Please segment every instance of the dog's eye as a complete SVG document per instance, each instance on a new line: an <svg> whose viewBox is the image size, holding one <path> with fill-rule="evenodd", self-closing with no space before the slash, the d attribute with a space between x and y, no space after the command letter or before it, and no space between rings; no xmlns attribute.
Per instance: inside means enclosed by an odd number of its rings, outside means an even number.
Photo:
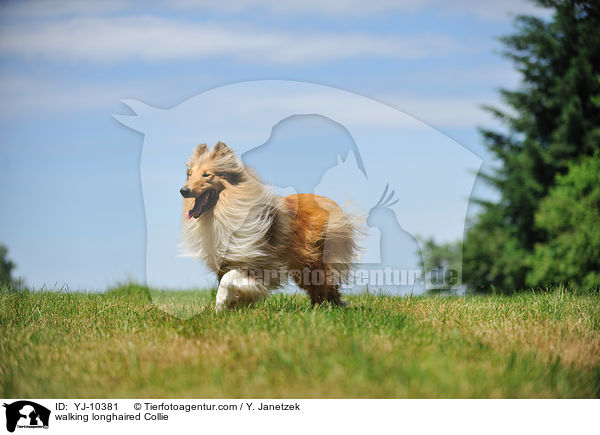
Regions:
<svg viewBox="0 0 600 435"><path fill-rule="evenodd" d="M187 173L186 174L186 175L188 179L191 175L191 171L189 170L185 172Z"/></svg>
<svg viewBox="0 0 600 435"><path fill-rule="evenodd" d="M205 172L204 174L203 172L203 177L208 177L211 175L209 173Z"/></svg>

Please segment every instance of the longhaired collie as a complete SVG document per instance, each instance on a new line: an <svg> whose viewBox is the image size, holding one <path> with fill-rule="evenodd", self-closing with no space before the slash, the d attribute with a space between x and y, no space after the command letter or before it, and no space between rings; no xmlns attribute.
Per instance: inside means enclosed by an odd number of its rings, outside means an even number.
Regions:
<svg viewBox="0 0 600 435"><path fill-rule="evenodd" d="M209 151L205 144L196 147L187 163L187 180L179 192L183 195L182 242L189 255L202 259L216 274L219 280L216 302L216 312L264 298L272 290L286 284L290 276L309 295L313 304L328 302L342 306L339 287L346 279L358 251L357 238L361 231L362 219L344 211L331 199L311 194L299 194L282 197L276 196L260 180L253 170L245 166L226 144L219 142Z"/></svg>

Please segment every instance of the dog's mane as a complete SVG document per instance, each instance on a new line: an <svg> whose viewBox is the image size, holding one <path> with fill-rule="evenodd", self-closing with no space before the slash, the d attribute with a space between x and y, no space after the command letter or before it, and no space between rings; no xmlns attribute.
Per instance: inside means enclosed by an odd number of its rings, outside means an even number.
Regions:
<svg viewBox="0 0 600 435"><path fill-rule="evenodd" d="M281 213L281 199L272 193L270 189L261 182L256 173L236 158L235 163L230 161L228 165L214 165L227 173L224 177L228 182L227 188L222 191L215 206L197 219L183 219L182 230L182 247L186 256L201 257L217 274L222 264L235 265L260 264L261 260L268 256L268 251L273 248L268 243L269 233L277 215Z"/></svg>

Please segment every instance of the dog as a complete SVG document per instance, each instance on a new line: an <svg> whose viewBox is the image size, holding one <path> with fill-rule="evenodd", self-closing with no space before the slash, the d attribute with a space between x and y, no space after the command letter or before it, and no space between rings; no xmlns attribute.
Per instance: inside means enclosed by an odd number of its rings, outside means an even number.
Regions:
<svg viewBox="0 0 600 435"><path fill-rule="evenodd" d="M182 227L181 231L183 246L188 254L204 261L217 276L219 281L215 308L217 312L254 302L267 296L269 292L287 283L290 277L309 295L313 304L331 303L335 305L344 305L339 290L340 285L347 281L353 262L357 258L359 247L357 242L364 219L343 210L332 199L312 194L298 194L282 197L276 195L262 183L257 174L243 163L225 143L218 142L210 151L205 143L197 146L186 164L187 180L179 192L183 196Z"/></svg>

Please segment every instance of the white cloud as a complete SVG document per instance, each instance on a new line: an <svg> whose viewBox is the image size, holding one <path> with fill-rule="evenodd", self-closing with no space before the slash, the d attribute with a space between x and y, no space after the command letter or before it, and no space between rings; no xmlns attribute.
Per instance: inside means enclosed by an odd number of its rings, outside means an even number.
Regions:
<svg viewBox="0 0 600 435"><path fill-rule="evenodd" d="M90 17L122 12L133 6L143 6L143 3L130 2L119 0L104 0L100 1L92 0L30 0L18 1L8 1L0 3L0 16L4 22L10 22L14 20L25 21L40 19L47 19L63 17Z"/></svg>
<svg viewBox="0 0 600 435"><path fill-rule="evenodd" d="M418 10L430 2L419 0L371 0L367 2L363 0L293 0L283 1L261 0L232 0L228 1L208 0L203 0L199 2L192 0L175 0L174 5L181 8L197 8L200 4L202 8L231 12L239 12L260 9L279 14L320 13L332 16L375 14L394 11L409 12Z"/></svg>
<svg viewBox="0 0 600 435"><path fill-rule="evenodd" d="M209 77L188 77L185 83L175 83L167 80L157 81L148 79L132 82L124 82L96 84L77 83L51 80L45 80L13 74L1 74L0 79L0 100L5 102L0 110L0 117L5 119L23 116L35 117L56 116L69 116L82 110L104 109L109 113L117 108L120 100L128 97L151 103L166 101L168 106L178 104L191 96L189 88L204 89L215 80ZM497 96L491 93L471 96L427 97L412 94L380 94L371 91L367 96L396 108L434 127L474 127L478 125L490 125L493 121L492 117L480 108L480 104L500 105ZM306 107L306 113L310 112L315 106L320 107L326 112L332 102L324 100L316 100L314 95L300 95L293 102L295 109ZM349 114L350 118L384 127L391 121L375 113L371 114L358 111ZM265 107L286 107L293 103L274 95L262 97Z"/></svg>
<svg viewBox="0 0 600 435"><path fill-rule="evenodd" d="M396 12L403 13L412 13L426 10L445 15L470 15L489 20L504 20L515 14L547 14L546 10L541 8L530 2L522 0L455 0L451 2L440 0L343 0L290 0L284 1L262 0L231 0L227 1L215 0L176 0L172 3L175 7L194 9L200 8L218 10L226 12L242 12L256 10L263 10L273 13L285 15L290 15L306 13L317 13L332 16L359 16L380 14Z"/></svg>
<svg viewBox="0 0 600 435"><path fill-rule="evenodd" d="M518 0L505 0L501 1L493 0L456 0L449 2L439 0L435 0L430 3L440 6L445 13L469 14L487 20L505 20L510 19L515 15L521 14L545 17L549 17L551 10L537 6L532 1Z"/></svg>
<svg viewBox="0 0 600 435"><path fill-rule="evenodd" d="M216 56L229 56L239 60L278 63L294 63L327 61L351 58L361 56L388 57L400 59L416 59L447 54L459 50L459 45L448 37L436 35L402 36L379 36L366 34L312 33L304 34L268 31L231 25L204 24L150 17L128 18L78 18L27 25L5 25L0 30L0 54L100 62L115 62L133 59L142 59L148 61L165 61L181 59L195 59Z"/></svg>
<svg viewBox="0 0 600 435"><path fill-rule="evenodd" d="M495 0L457 0L450 2L439 0L291 0L282 1L264 0L174 0L168 3L168 9L176 11L214 11L224 13L264 12L280 15L315 14L330 16L360 16L390 13L412 13L422 11L430 11L445 15L469 15L488 20L508 20L511 14L535 14L548 15L547 11L530 2L521 0L505 0L500 2ZM151 9L166 9L166 3L155 0L138 1L108 0L99 1L87 0L34 0L9 3L1 8L3 17L18 17L95 16L120 12L132 12Z"/></svg>
<svg viewBox="0 0 600 435"><path fill-rule="evenodd" d="M481 109L481 104L490 104L495 106L499 105L497 97L485 96L455 97L426 97L426 98L414 96L397 95L385 99L390 105L434 127L464 127L473 128L480 125L489 125L494 122L492 117L485 111Z"/></svg>
<svg viewBox="0 0 600 435"><path fill-rule="evenodd" d="M508 61L502 60L491 61L486 59L478 65L474 66L464 66L459 63L449 64L433 69L424 67L418 70L410 70L398 76L398 79L405 88L426 86L430 89L450 89L459 87L463 89L485 88L487 90L496 89L500 87L509 88L513 88L517 86L521 79L521 75L518 71L514 69Z"/></svg>
<svg viewBox="0 0 600 435"><path fill-rule="evenodd" d="M21 117L71 116L83 110L105 110L108 117L111 111L122 107L118 101L127 98L135 98L164 107L170 107L195 95L190 89L196 90L214 86L215 80L212 76L197 74L179 74L176 82L169 78L141 77L134 80L116 80L98 83L92 83L77 79L69 81L50 76L44 77L23 75L12 72L0 73L0 101L4 102L0 107L0 119L11 119Z"/></svg>
<svg viewBox="0 0 600 435"><path fill-rule="evenodd" d="M453 96L443 97L421 96L414 94L390 94L380 95L371 92L367 97L395 108L414 118L434 127L460 127L473 128L480 125L489 125L496 122L490 114L481 108L482 104L490 105L504 108L496 95L490 93L466 96ZM312 113L315 107L319 107L323 113L331 112L332 107L339 106L340 101L324 99L318 95L305 94L297 96L291 100L289 96L281 98L276 95L269 95L262 98L265 110L270 107L285 108L292 108L302 113ZM382 127L398 125L398 120L395 116L391 118L386 117L386 112L365 112L360 108L347 104L346 118L355 123Z"/></svg>

